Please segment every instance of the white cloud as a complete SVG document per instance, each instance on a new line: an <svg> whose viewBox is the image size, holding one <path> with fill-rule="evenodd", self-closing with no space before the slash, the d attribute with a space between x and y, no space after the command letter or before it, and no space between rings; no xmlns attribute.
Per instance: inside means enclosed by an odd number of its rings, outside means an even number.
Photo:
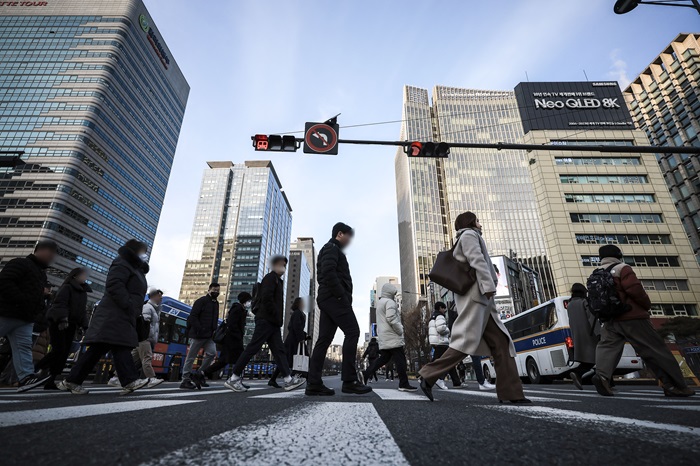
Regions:
<svg viewBox="0 0 700 466"><path fill-rule="evenodd" d="M608 72L608 76L618 82L621 88L624 89L630 84L631 80L628 76L628 63L620 57L620 49L613 49L610 53L609 57L611 61L610 71Z"/></svg>

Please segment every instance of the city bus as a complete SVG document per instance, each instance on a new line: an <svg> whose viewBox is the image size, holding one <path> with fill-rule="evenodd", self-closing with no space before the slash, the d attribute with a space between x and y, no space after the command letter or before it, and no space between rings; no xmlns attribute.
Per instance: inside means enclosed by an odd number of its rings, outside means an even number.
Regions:
<svg viewBox="0 0 700 466"><path fill-rule="evenodd" d="M544 384L566 377L579 364L572 361L574 342L571 336L567 311L569 297L558 297L514 316L503 321L513 340L516 351L516 361L519 374L527 383ZM623 375L643 369L642 361L628 342L624 346L623 354L615 372L616 375ZM481 362L485 378L491 381L497 376L491 360L485 357Z"/></svg>

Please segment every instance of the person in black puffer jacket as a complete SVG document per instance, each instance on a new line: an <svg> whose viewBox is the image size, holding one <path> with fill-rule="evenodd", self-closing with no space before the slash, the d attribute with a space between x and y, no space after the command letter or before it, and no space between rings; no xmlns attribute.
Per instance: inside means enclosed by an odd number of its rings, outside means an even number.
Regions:
<svg viewBox="0 0 700 466"><path fill-rule="evenodd" d="M148 379L140 379L131 355L131 350L138 345L138 339L136 326L137 316L141 314L143 302L147 289L146 275L149 270L146 244L137 240L132 239L119 249L118 256L111 264L106 281L106 293L95 309L90 324L83 341L88 347L65 380L57 384L57 388L76 394L87 394L82 384L102 356L111 351L113 359L124 394L130 393L148 384Z"/></svg>
<svg viewBox="0 0 700 466"><path fill-rule="evenodd" d="M216 346L212 337L218 325L219 307L218 297L220 292L220 285L216 283L210 283L207 295L197 299L194 303L187 321L188 335L190 339L189 346L183 367L183 379L179 388L188 390L199 389L203 386L208 386L205 379L204 373L210 366L216 354ZM205 350L199 372L193 372L193 365L201 349Z"/></svg>
<svg viewBox="0 0 700 466"><path fill-rule="evenodd" d="M87 310L87 294L92 291L90 287L86 282L88 275L88 269L80 267L72 270L65 279L47 313L47 319L49 327L51 351L37 363L37 370L49 370L50 377L43 388L48 389L57 389L55 379L62 371L70 352L71 346L77 330L85 331L88 327Z"/></svg>
<svg viewBox="0 0 700 466"><path fill-rule="evenodd" d="M43 319L45 312L44 289L47 279L45 271L54 259L58 249L57 244L52 241L40 241L36 246L34 252L25 258L17 258L6 263L0 273L0 336L5 336L10 343L14 368L17 373L19 381L18 391L22 392L37 387L47 381L48 375L41 377L35 376L32 355L32 334L34 323Z"/></svg>

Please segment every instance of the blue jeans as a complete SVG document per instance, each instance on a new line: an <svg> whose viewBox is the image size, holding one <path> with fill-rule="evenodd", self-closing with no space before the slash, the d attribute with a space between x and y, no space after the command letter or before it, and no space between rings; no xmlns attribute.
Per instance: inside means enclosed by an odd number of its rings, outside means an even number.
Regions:
<svg viewBox="0 0 700 466"><path fill-rule="evenodd" d="M32 337L33 323L18 319L2 317L0 317L0 336L6 336L11 347L14 368L20 381L26 377L34 373L32 350L33 344Z"/></svg>

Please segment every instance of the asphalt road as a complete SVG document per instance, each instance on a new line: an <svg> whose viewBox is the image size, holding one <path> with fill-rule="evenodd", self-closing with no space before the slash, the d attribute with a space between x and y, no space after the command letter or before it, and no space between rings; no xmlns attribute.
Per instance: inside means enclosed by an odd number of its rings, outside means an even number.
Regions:
<svg viewBox="0 0 700 466"><path fill-rule="evenodd" d="M180 391L177 384L169 383L127 396L117 396L117 389L87 385L93 393L83 396L35 390L19 396L12 390L0 390L0 465L135 465L146 464L175 465L241 464L250 465L366 465L561 464L635 464L674 465L697 464L700 447L700 395L687 399L666 399L656 386L620 386L616 398L601 398L590 388L581 392L568 385L527 385L526 394L535 402L528 406L500 405L492 392L478 392L473 382L468 390L436 391L437 402L431 403L418 392L407 394L396 390L397 384L381 381L372 385L376 392L364 396L340 394L340 379L331 377L326 383L339 389L333 398L306 398L301 390L290 392L268 388L263 382L253 382L251 391L241 394L228 391L218 381L209 388L193 392Z"/></svg>

